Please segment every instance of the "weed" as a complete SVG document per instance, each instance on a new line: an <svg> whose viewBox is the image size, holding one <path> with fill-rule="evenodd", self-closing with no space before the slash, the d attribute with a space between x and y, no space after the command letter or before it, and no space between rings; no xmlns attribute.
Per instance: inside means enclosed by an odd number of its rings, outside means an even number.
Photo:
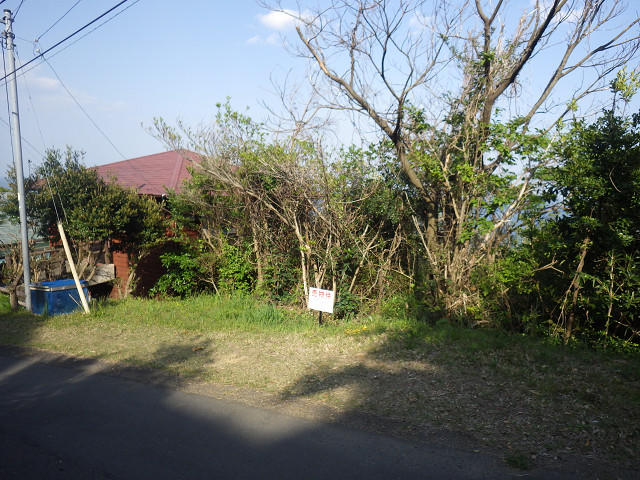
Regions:
<svg viewBox="0 0 640 480"><path fill-rule="evenodd" d="M522 470L529 470L532 468L532 464L531 460L529 456L522 453L514 452L505 456L505 462L510 466L517 469Z"/></svg>

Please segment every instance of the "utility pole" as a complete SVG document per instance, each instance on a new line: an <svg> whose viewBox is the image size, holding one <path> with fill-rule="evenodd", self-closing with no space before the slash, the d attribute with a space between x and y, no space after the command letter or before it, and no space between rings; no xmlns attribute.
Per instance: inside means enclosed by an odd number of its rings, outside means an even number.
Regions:
<svg viewBox="0 0 640 480"><path fill-rule="evenodd" d="M9 67L9 74L7 78L7 82L9 101L11 131L12 135L13 151L16 174L16 180L18 192L19 210L21 229L21 235L25 296L25 305L28 311L32 311L30 283L30 269L27 226L22 155L21 138L18 105L17 84L16 80L14 50L14 35L12 31L12 22L11 11L5 9L4 12L3 22L6 26L2 35L6 43L6 48L8 53Z"/></svg>

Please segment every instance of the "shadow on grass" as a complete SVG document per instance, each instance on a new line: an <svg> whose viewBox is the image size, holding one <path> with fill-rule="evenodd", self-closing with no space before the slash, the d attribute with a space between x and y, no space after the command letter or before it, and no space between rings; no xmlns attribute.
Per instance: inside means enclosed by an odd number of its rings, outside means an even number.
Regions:
<svg viewBox="0 0 640 480"><path fill-rule="evenodd" d="M387 437L367 435L200 396L103 375L97 362L89 360L72 363L58 362L32 355L22 357L0 351L0 477L4 479L48 479L227 478L359 478L367 479L412 478L484 478L487 470L504 479L504 472L489 459L453 450L422 449ZM161 355L175 355L175 351L168 347Z"/></svg>
<svg viewBox="0 0 640 480"><path fill-rule="evenodd" d="M8 297L0 293L0 336L3 344L16 345L22 345L28 342L31 338L34 331L38 326L38 322L42 321L42 317L39 317L21 308L16 311L11 311L9 306Z"/></svg>
<svg viewBox="0 0 640 480"><path fill-rule="evenodd" d="M640 451L640 404L637 400L640 373L637 369L628 383L629 371L638 365L637 359L624 360L612 359L599 366L596 361L606 358L594 352L574 352L534 340L511 337L499 332L458 331L452 328L434 329L420 327L414 330L389 332L382 343L375 346L363 357L345 366L321 365L301 376L281 392L281 400L309 399L335 404L348 411L338 421L355 418L375 425L383 418L398 433L428 440L453 438L456 443L470 449L488 449L503 457L508 465L527 469L551 464L556 468L576 468L588 477L640 467L635 452Z"/></svg>
<svg viewBox="0 0 640 480"><path fill-rule="evenodd" d="M175 387L187 380L172 373L174 367L182 366L213 347L207 340L189 344L166 341L143 358L128 358L116 365L93 359L77 359L21 347L31 342L41 319L27 314L0 317L1 338L12 340L14 347L0 347L0 479L85 479L266 478L343 478L382 479L507 478L507 471L494 458L450 447L419 446L385 436L373 435L179 391ZM344 378L372 373L362 369L343 373ZM202 375L203 371L197 368L191 374Z"/></svg>
<svg viewBox="0 0 640 480"><path fill-rule="evenodd" d="M31 474L32 458L16 465L17 446L0 455L0 478L57 478L49 473L50 451L80 473L62 478L129 478L191 478L214 475L238 478L426 478L506 478L509 473L493 458L475 453L489 448L514 466L529 466L554 456L592 455L590 462L599 462L599 446L608 443L621 451L637 446L638 407L611 400L604 390L580 396L586 387L579 377L592 378L597 366L547 350L526 349L527 345L483 333L471 334L453 329L435 330L421 329L390 332L370 352L346 365L318 365L290 384L279 397L284 402L309 399L339 405L334 424L390 434L421 441L413 445L399 444L387 437L369 437L299 420L289 420L274 414L177 392L184 384L207 374L197 357L207 352L215 364L215 347L209 340L165 341L143 356L130 356L115 364L23 350L0 350L0 426L0 432L28 452L33 445L46 447L45 453L37 449L31 453L44 470ZM14 345L30 345L42 319L25 313L0 317L0 336ZM596 477L596 472L610 473L605 465L597 468L586 461L576 478ZM626 421L609 424L601 414L625 407ZM554 478L553 472L546 471L539 478ZM123 383L114 374L137 382ZM566 478L566 470L556 478Z"/></svg>

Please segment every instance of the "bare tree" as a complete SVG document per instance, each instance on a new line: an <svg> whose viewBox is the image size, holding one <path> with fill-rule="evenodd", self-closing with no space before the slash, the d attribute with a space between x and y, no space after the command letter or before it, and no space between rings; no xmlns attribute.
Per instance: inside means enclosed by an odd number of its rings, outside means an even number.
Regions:
<svg viewBox="0 0 640 480"><path fill-rule="evenodd" d="M639 45L637 13L630 12L620 0L538 0L518 13L509 0L433 0L333 0L314 9L300 4L297 13L274 4L267 7L295 17L300 45L298 53L307 57L318 73L313 89L320 106L357 113L371 121L394 146L399 171L423 201L415 210L414 221L438 287L438 293L449 311L464 309L470 299L469 279L475 265L492 259L496 248L508 235L531 190L531 182L545 144L541 137L590 95L607 88L611 73L635 59ZM504 170L517 162L524 164L519 179ZM572 89L570 94L558 92L559 85Z"/></svg>

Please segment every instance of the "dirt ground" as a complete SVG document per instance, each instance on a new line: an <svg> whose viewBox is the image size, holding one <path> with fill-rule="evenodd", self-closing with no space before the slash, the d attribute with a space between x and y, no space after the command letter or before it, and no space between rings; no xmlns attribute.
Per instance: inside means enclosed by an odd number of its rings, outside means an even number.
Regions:
<svg viewBox="0 0 640 480"><path fill-rule="evenodd" d="M59 328L33 331L28 342L38 350L20 348L19 352L42 355L49 361L61 362L96 361L100 371L191 392L239 401L248 405L276 409L289 414L343 424L418 441L456 445L469 450L488 452L502 457L506 463L525 472L540 468L584 472L587 478L632 478L640 468L640 385L637 372L623 359L600 365L573 355L562 359L541 351L530 354L515 347L461 353L450 345L406 345L403 341L384 335L307 336L303 334L224 333L204 334L164 330L144 335L115 326L93 324L80 333L76 327L72 336Z"/></svg>

